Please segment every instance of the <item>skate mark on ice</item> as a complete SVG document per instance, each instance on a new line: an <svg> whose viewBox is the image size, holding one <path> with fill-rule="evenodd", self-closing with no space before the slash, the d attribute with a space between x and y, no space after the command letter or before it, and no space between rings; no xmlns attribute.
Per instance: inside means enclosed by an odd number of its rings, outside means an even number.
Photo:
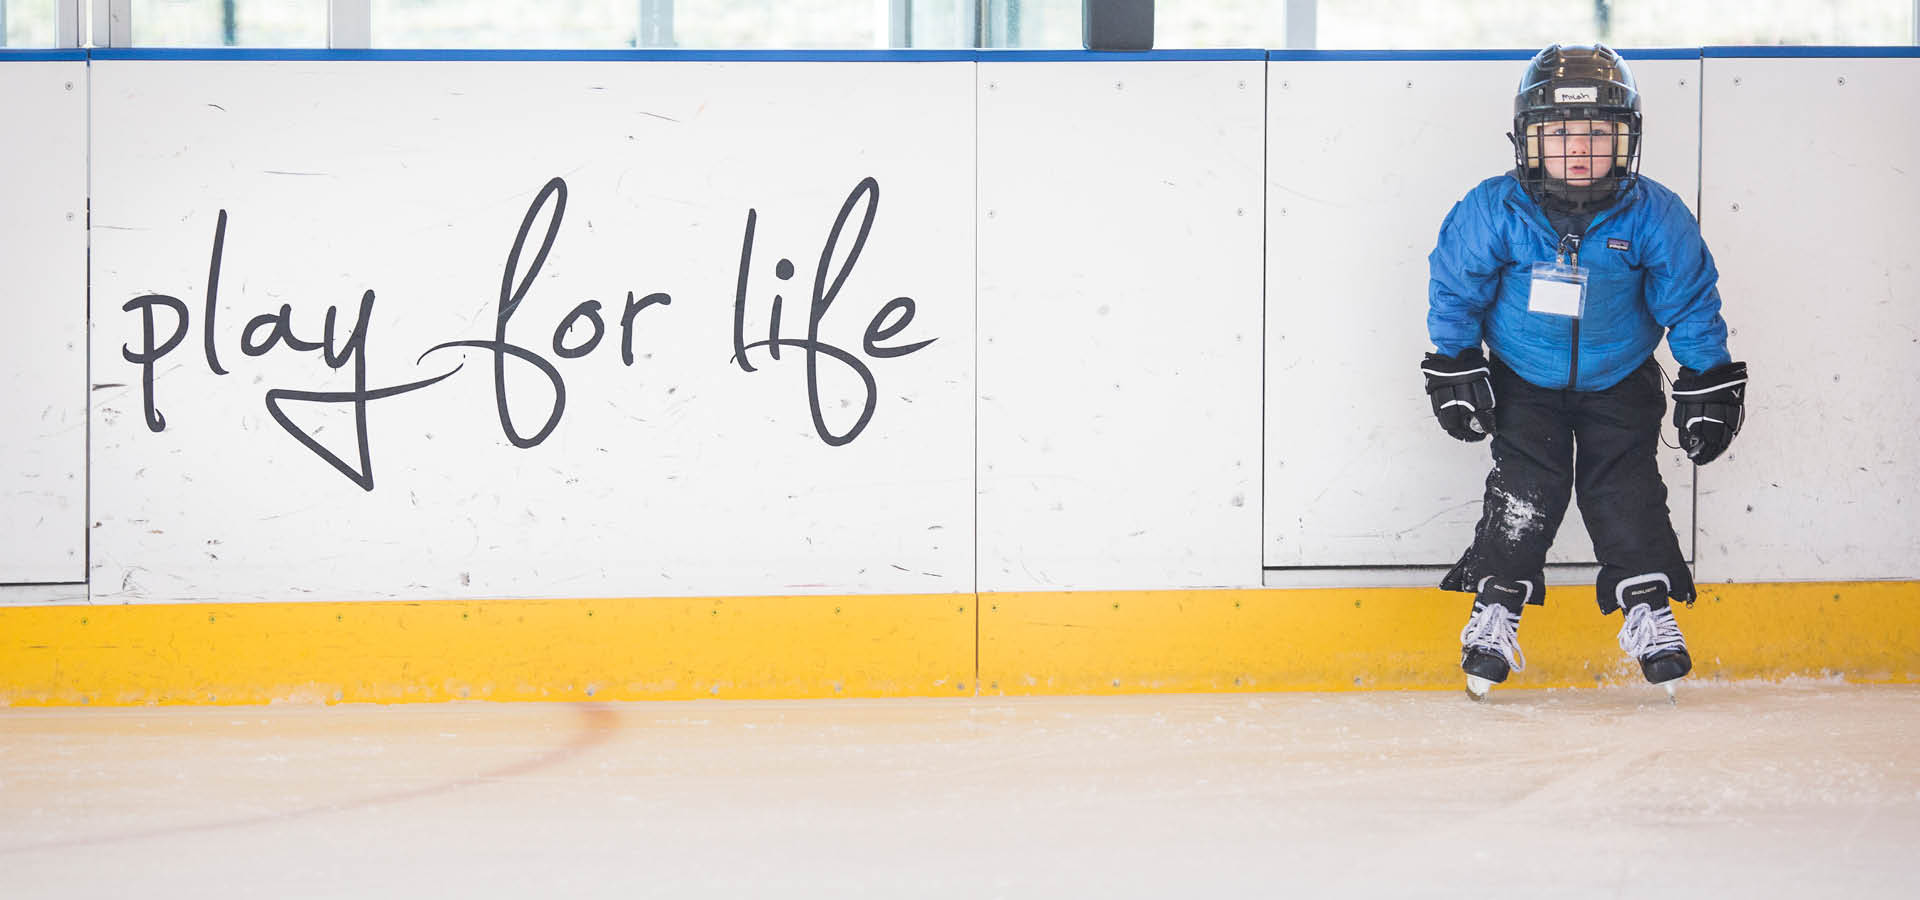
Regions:
<svg viewBox="0 0 1920 900"><path fill-rule="evenodd" d="M185 825L161 827L0 847L0 857L66 848L99 846L158 837L215 832L281 823L322 815L403 803L423 798L472 788L500 779L522 776L550 768L610 740L617 731L615 712L601 703L582 706L580 726L567 742L530 758L479 773L455 778L418 788L363 798L315 804L287 811L244 816L227 820Z"/></svg>

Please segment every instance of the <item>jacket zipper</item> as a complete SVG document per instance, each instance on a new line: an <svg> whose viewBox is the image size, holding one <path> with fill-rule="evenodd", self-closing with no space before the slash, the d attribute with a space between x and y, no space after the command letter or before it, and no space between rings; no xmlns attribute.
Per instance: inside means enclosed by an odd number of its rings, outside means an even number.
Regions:
<svg viewBox="0 0 1920 900"><path fill-rule="evenodd" d="M1580 329L1581 319L1577 316L1572 323L1572 341L1569 378L1567 390L1576 390L1578 368ZM1623 208L1625 204L1630 202L1630 198L1624 198L1619 202L1601 211L1589 222L1585 231L1580 237L1581 242L1604 222L1615 212ZM1579 264L1579 253L1577 244L1571 253L1572 265L1577 268Z"/></svg>
<svg viewBox="0 0 1920 900"><path fill-rule="evenodd" d="M1581 318L1577 316L1573 319L1572 328L1570 370L1567 390L1576 390L1579 355L1580 332ZM1577 248L1571 252L1572 266L1578 269L1579 263L1579 252Z"/></svg>

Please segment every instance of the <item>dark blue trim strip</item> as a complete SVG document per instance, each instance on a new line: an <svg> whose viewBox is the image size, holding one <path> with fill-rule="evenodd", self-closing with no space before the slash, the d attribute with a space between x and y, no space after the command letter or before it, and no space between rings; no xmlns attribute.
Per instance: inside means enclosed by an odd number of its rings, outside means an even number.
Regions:
<svg viewBox="0 0 1920 900"><path fill-rule="evenodd" d="M1703 48L1702 56L1710 58L1920 58L1920 46L1725 46Z"/></svg>
<svg viewBox="0 0 1920 900"><path fill-rule="evenodd" d="M973 61L974 53L969 50L618 50L357 49L173 48L120 48L92 50L94 60L354 61L670 61L867 62L920 62Z"/></svg>
<svg viewBox="0 0 1920 900"><path fill-rule="evenodd" d="M980 62L1097 62L1120 61L1263 61L1268 52L1258 49L1214 49L1154 50L1139 52L1115 52L1111 51L990 49L974 51L974 58Z"/></svg>
<svg viewBox="0 0 1920 900"><path fill-rule="evenodd" d="M1439 61L1484 60L1524 61L1530 59L1539 51L1532 49L1446 50L1270 50L1267 57L1272 61ZM1619 52L1629 60L1691 60L1700 58L1700 50L1696 48L1663 48L1629 49L1622 48Z"/></svg>
<svg viewBox="0 0 1920 900"><path fill-rule="evenodd" d="M1114 61L1265 60L1267 51L1256 49L1168 50L1132 53L1073 50L622 50L497 50L369 49L361 50L234 48L121 48L93 50L93 58L104 60L259 60L282 61L628 61L931 62L954 61Z"/></svg>
<svg viewBox="0 0 1920 900"><path fill-rule="evenodd" d="M19 61L83 61L87 59L88 51L81 49L10 49L0 48L0 62Z"/></svg>
<svg viewBox="0 0 1920 900"><path fill-rule="evenodd" d="M104 60L391 61L505 61L896 62L1228 61L1237 60L1305 61L1396 61L1529 60L1536 49L1452 50L1292 50L1220 49L1107 52L1071 50L564 50L236 48L102 48L89 51L76 49L0 50L0 61ZM1680 60L1712 58L1920 58L1920 46L1729 46L1725 47L1621 49L1628 60Z"/></svg>

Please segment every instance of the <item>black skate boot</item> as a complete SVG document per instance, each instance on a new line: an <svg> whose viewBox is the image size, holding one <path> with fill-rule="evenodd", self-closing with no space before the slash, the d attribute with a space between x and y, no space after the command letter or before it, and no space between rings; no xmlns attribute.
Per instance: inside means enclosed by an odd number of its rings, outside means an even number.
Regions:
<svg viewBox="0 0 1920 900"><path fill-rule="evenodd" d="M1618 639L1621 649L1638 661L1648 682L1665 688L1671 702L1677 702L1675 683L1691 671L1692 661L1672 611L1665 578L1653 576L1641 583L1623 582L1619 590L1619 602L1625 618Z"/></svg>
<svg viewBox="0 0 1920 900"><path fill-rule="evenodd" d="M1525 670L1524 656L1517 640L1517 628L1524 605L1532 596L1534 585L1529 580L1489 578L1481 579L1469 622L1461 632L1462 654L1461 668L1467 675L1467 694L1475 701L1483 700L1493 684L1504 682L1511 671Z"/></svg>

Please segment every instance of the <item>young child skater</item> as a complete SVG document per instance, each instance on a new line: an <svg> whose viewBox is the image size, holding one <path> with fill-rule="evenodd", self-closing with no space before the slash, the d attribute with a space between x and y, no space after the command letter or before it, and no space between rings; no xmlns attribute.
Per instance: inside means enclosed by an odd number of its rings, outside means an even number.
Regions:
<svg viewBox="0 0 1920 900"><path fill-rule="evenodd" d="M1600 563L1596 594L1603 615L1622 610L1619 644L1668 695L1692 666L1671 602L1693 603L1696 589L1669 517L1657 456L1665 396L1654 352L1663 334L1681 369L1673 390L1679 444L1697 466L1720 457L1740 429L1747 368L1729 356L1714 263L1686 206L1671 190L1637 173L1642 133L1641 100L1626 62L1608 47L1554 45L1532 58L1515 97L1513 171L1481 182L1447 215L1430 259L1428 330L1435 349L1421 364L1434 413L1447 434L1470 443L1491 437L1492 466L1472 544L1439 586L1476 595L1460 641L1468 694L1476 700L1525 664L1516 633L1525 605L1543 603L1545 557L1574 495Z"/></svg>

